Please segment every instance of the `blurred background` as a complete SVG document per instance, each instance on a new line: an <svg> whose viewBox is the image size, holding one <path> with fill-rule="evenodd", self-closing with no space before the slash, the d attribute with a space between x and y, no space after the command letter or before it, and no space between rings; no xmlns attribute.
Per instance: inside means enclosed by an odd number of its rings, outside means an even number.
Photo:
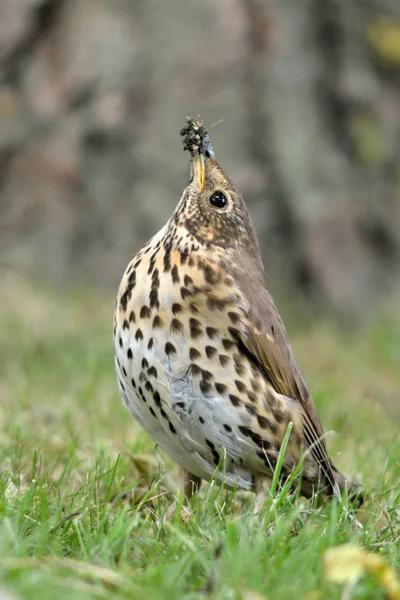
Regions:
<svg viewBox="0 0 400 600"><path fill-rule="evenodd" d="M290 298L301 294L312 307L354 318L399 292L400 283L400 4L395 0L204 0L197 2L179 0L2 0L0 6L0 265L3 269L63 286L84 283L114 290L132 254L164 224L177 202L188 178L187 162L178 133L188 114L200 114L208 126L223 119L210 131L217 157L241 189L257 227L272 290Z"/></svg>

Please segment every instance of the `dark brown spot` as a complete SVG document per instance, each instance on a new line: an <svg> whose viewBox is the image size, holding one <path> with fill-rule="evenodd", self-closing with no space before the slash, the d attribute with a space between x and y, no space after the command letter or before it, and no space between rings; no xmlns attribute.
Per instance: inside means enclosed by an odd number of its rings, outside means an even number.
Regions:
<svg viewBox="0 0 400 600"><path fill-rule="evenodd" d="M189 352L189 356L190 360L196 360L201 357L201 353L195 348L190 348Z"/></svg>
<svg viewBox="0 0 400 600"><path fill-rule="evenodd" d="M153 272L152 277L152 287L155 288L159 288L160 283L159 276L159 271L157 267Z"/></svg>
<svg viewBox="0 0 400 600"><path fill-rule="evenodd" d="M163 257L164 272L168 272L171 268L171 251L170 247L167 247L165 250L164 259Z"/></svg>
<svg viewBox="0 0 400 600"><path fill-rule="evenodd" d="M123 346L122 338L120 336L119 339L119 345L121 349Z"/></svg>
<svg viewBox="0 0 400 600"><path fill-rule="evenodd" d="M203 380L201 380L200 383L200 389L203 394L210 394L212 390L212 385L209 383Z"/></svg>
<svg viewBox="0 0 400 600"><path fill-rule="evenodd" d="M134 323L136 322L135 314L133 310L130 313L129 318L129 322Z"/></svg>
<svg viewBox="0 0 400 600"><path fill-rule="evenodd" d="M172 312L174 316L175 316L183 311L183 306L178 303L174 303L172 306Z"/></svg>
<svg viewBox="0 0 400 600"><path fill-rule="evenodd" d="M171 322L170 329L171 332L174 333L179 333L183 332L184 328L183 323L178 320L179 319L173 318Z"/></svg>
<svg viewBox="0 0 400 600"><path fill-rule="evenodd" d="M136 388L136 384L134 379L132 377L131 381L133 388Z"/></svg>
<svg viewBox="0 0 400 600"><path fill-rule="evenodd" d="M158 290L154 287L153 287L150 292L149 297L150 308L154 308L159 309L160 307L160 305L158 297Z"/></svg>
<svg viewBox="0 0 400 600"><path fill-rule="evenodd" d="M213 374L209 371L203 369L202 372L202 378L206 381L211 381L213 378Z"/></svg>
<svg viewBox="0 0 400 600"><path fill-rule="evenodd" d="M122 370L125 377L127 377L127 373L125 367L123 367Z"/></svg>
<svg viewBox="0 0 400 600"><path fill-rule="evenodd" d="M246 373L246 369L242 362L236 361L235 362L235 369L236 373L240 376L244 376Z"/></svg>
<svg viewBox="0 0 400 600"><path fill-rule="evenodd" d="M153 387L152 385L148 380L145 385L145 389L150 392L153 393Z"/></svg>
<svg viewBox="0 0 400 600"><path fill-rule="evenodd" d="M228 330L229 333L235 341L239 341L240 339L240 333L238 329L231 327L229 327Z"/></svg>
<svg viewBox="0 0 400 600"><path fill-rule="evenodd" d="M269 430L273 433L276 432L276 425L270 421L270 420L265 417L261 415L257 414L257 418L258 424L259 425L261 429L265 429Z"/></svg>
<svg viewBox="0 0 400 600"><path fill-rule="evenodd" d="M228 316L232 322L232 323L236 323L240 321L240 315L238 313L234 312L228 312Z"/></svg>
<svg viewBox="0 0 400 600"><path fill-rule="evenodd" d="M152 407L150 406L149 408L150 412L152 415L152 416L156 418L156 414Z"/></svg>
<svg viewBox="0 0 400 600"><path fill-rule="evenodd" d="M135 335L135 340L138 341L143 339L143 334L140 328L138 328Z"/></svg>
<svg viewBox="0 0 400 600"><path fill-rule="evenodd" d="M207 335L210 339L214 339L217 335L218 334L218 330L212 327L207 327L206 330Z"/></svg>
<svg viewBox="0 0 400 600"><path fill-rule="evenodd" d="M153 398L155 402L156 406L161 407L161 399L160 395L158 391L155 391L153 395Z"/></svg>
<svg viewBox="0 0 400 600"><path fill-rule="evenodd" d="M141 364L141 365L143 369L147 369L148 367L148 362L146 358L143 358Z"/></svg>
<svg viewBox="0 0 400 600"><path fill-rule="evenodd" d="M232 404L236 407L240 405L240 400L236 395L230 394L229 393L229 398Z"/></svg>
<svg viewBox="0 0 400 600"><path fill-rule="evenodd" d="M147 346L149 350L152 349L154 342L153 337L152 337L149 339L148 346Z"/></svg>
<svg viewBox="0 0 400 600"><path fill-rule="evenodd" d="M150 318L151 316L151 312L150 308L145 305L143 306L142 307L140 313L140 318L143 319Z"/></svg>
<svg viewBox="0 0 400 600"><path fill-rule="evenodd" d="M219 357L220 364L224 367L225 366L229 363L230 357L226 355L220 354Z"/></svg>
<svg viewBox="0 0 400 600"><path fill-rule="evenodd" d="M188 256L189 253L187 249L185 249L181 251L180 262L181 265L185 264L186 260L187 260Z"/></svg>
<svg viewBox="0 0 400 600"><path fill-rule="evenodd" d="M150 259L149 266L147 273L147 274L151 274L153 271L155 264L156 260L154 256L153 258Z"/></svg>
<svg viewBox="0 0 400 600"><path fill-rule="evenodd" d="M239 431L246 437L250 437L250 431L248 427L244 426L238 426Z"/></svg>
<svg viewBox="0 0 400 600"><path fill-rule="evenodd" d="M256 414L255 411L254 407L252 405L246 404L246 409L249 414L253 416Z"/></svg>
<svg viewBox="0 0 400 600"><path fill-rule="evenodd" d="M172 281L174 284L180 282L180 276L179 278L178 268L176 264L175 264L172 269L171 272Z"/></svg>
<svg viewBox="0 0 400 600"><path fill-rule="evenodd" d="M196 319L192 317L192 318L189 319L190 333L190 334L192 338L196 338L200 336L203 332L203 331L201 327L201 323Z"/></svg>
<svg viewBox="0 0 400 600"><path fill-rule="evenodd" d="M200 375L202 371L202 370L197 364L193 363L191 366L191 370L193 375L196 376Z"/></svg>
<svg viewBox="0 0 400 600"><path fill-rule="evenodd" d="M248 398L254 403L258 402L257 401L257 397L255 393L251 391L248 391L247 394Z"/></svg>
<svg viewBox="0 0 400 600"><path fill-rule="evenodd" d="M198 309L196 304L193 302L191 302L189 306L190 310L192 314L197 314L199 313L199 309Z"/></svg>
<svg viewBox="0 0 400 600"><path fill-rule="evenodd" d="M167 356L174 354L176 354L176 350L172 343L168 342L165 345L165 352Z"/></svg>
<svg viewBox="0 0 400 600"><path fill-rule="evenodd" d="M147 371L148 375L151 377L157 378L157 371L155 367L153 366L151 366Z"/></svg>
<svg viewBox="0 0 400 600"><path fill-rule="evenodd" d="M122 390L125 391L125 388L121 380L119 380L119 383Z"/></svg>
<svg viewBox="0 0 400 600"><path fill-rule="evenodd" d="M168 417L164 409L162 407L160 410L161 415L164 419L168 419Z"/></svg>
<svg viewBox="0 0 400 600"><path fill-rule="evenodd" d="M218 279L218 275L214 269L208 265L204 266L204 275L207 282L212 285L217 283Z"/></svg>
<svg viewBox="0 0 400 600"><path fill-rule="evenodd" d="M223 339L222 342L224 349L228 351L235 347L236 347L236 343L234 341L227 339Z"/></svg>
<svg viewBox="0 0 400 600"><path fill-rule="evenodd" d="M243 385L243 382L239 380L235 380L235 384L239 392L243 393L244 391L245 393L246 387L244 383Z"/></svg>
<svg viewBox="0 0 400 600"><path fill-rule="evenodd" d="M133 354L131 348L128 348L127 355L128 359L132 360L131 359L133 358Z"/></svg>
<svg viewBox="0 0 400 600"><path fill-rule="evenodd" d="M172 423L169 420L169 427L170 431L174 434L176 434L176 430Z"/></svg>
<svg viewBox="0 0 400 600"><path fill-rule="evenodd" d="M252 440L254 443L262 448L264 447L264 441L261 435L249 429L249 435Z"/></svg>
<svg viewBox="0 0 400 600"><path fill-rule="evenodd" d="M215 446L210 440L206 439L205 440L206 444L208 445L211 450L215 450Z"/></svg>
<svg viewBox="0 0 400 600"><path fill-rule="evenodd" d="M204 270L206 266L206 262L199 256L197 256L197 265L199 269Z"/></svg>
<svg viewBox="0 0 400 600"><path fill-rule="evenodd" d="M223 426L226 431L228 432L232 432L232 427L230 425L226 424L223 425Z"/></svg>
<svg viewBox="0 0 400 600"><path fill-rule="evenodd" d="M257 392L260 390L260 384L256 381L258 380L252 379L251 382L251 386L254 391Z"/></svg>
<svg viewBox="0 0 400 600"><path fill-rule="evenodd" d="M152 325L153 329L162 327L162 321L159 315L156 315L153 320L153 321Z"/></svg>
<svg viewBox="0 0 400 600"><path fill-rule="evenodd" d="M183 402L176 402L175 405L180 408L183 409L185 408L185 403Z"/></svg>
<svg viewBox="0 0 400 600"><path fill-rule="evenodd" d="M277 409L276 409L272 411L275 419L279 424L283 422L285 417L284 418L284 413L283 413Z"/></svg>
<svg viewBox="0 0 400 600"><path fill-rule="evenodd" d="M120 304L121 309L126 312L128 302L131 297L133 288L135 287L136 281L136 273L134 270L130 275L128 279L128 282L124 292L121 297Z"/></svg>
<svg viewBox="0 0 400 600"><path fill-rule="evenodd" d="M215 387L218 393L222 395L223 394L225 394L227 390L227 386L225 384L219 383L215 383Z"/></svg>
<svg viewBox="0 0 400 600"><path fill-rule="evenodd" d="M125 329L129 329L129 324L127 319L124 319L123 326L124 331Z"/></svg>
<svg viewBox="0 0 400 600"><path fill-rule="evenodd" d="M191 292L186 288L182 286L180 291L182 300L186 300L185 299L192 296Z"/></svg>
<svg viewBox="0 0 400 600"><path fill-rule="evenodd" d="M221 311L225 309L227 302L226 300L211 296L207 298L207 306L211 311L216 310L217 310Z"/></svg>
<svg viewBox="0 0 400 600"><path fill-rule="evenodd" d="M142 384L146 379L146 375L142 370L139 375L139 380Z"/></svg>
<svg viewBox="0 0 400 600"><path fill-rule="evenodd" d="M205 424L203 423L205 422L203 417L201 416L199 416L199 421L201 424Z"/></svg>
<svg viewBox="0 0 400 600"><path fill-rule="evenodd" d="M187 275L185 275L184 278L184 283L185 287L188 287L193 284L193 281L191 277Z"/></svg>
<svg viewBox="0 0 400 600"><path fill-rule="evenodd" d="M208 345L208 346L205 347L205 351L208 358L211 359L217 354L217 349L214 347Z"/></svg>

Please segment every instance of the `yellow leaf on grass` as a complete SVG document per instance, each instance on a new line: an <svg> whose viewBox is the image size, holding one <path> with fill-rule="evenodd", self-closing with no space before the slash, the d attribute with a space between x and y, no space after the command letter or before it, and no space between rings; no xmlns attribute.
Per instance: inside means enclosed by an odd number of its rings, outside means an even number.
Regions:
<svg viewBox="0 0 400 600"><path fill-rule="evenodd" d="M329 582L336 583L346 583L352 580L356 580L364 575L369 574L375 577L377 581L385 590L389 600L400 600L400 584L395 571L391 565L381 556L370 553L356 545L348 544L328 549L324 554L323 561L324 578Z"/></svg>
<svg viewBox="0 0 400 600"><path fill-rule="evenodd" d="M130 454L130 457L140 474L147 478L151 478L159 474L160 470L160 464L156 457L152 455L143 454L139 455Z"/></svg>
<svg viewBox="0 0 400 600"><path fill-rule="evenodd" d="M323 559L324 576L327 581L337 583L343 583L352 579L356 579L362 576L365 572L364 559L364 551L357 546L349 544L328 549L324 554Z"/></svg>

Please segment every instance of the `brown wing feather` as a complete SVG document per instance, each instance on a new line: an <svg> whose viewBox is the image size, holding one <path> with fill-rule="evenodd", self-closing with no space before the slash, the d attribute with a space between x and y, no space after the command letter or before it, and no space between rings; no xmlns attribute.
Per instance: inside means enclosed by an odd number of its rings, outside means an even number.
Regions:
<svg viewBox="0 0 400 600"><path fill-rule="evenodd" d="M321 423L316 408L299 369L284 326L279 314L267 289L264 274L252 273L246 273L242 272L240 289L248 301L249 308L247 330L242 341L244 345L253 356L278 393L298 401L303 410L304 424L304 435L314 457L320 464L327 481L334 488L335 480L332 470L332 466L328 456Z"/></svg>

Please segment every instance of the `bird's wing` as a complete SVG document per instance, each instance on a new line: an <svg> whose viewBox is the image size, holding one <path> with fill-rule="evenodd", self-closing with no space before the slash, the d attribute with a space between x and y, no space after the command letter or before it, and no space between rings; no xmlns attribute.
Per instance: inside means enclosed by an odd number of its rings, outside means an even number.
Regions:
<svg viewBox="0 0 400 600"><path fill-rule="evenodd" d="M324 438L322 426L316 408L299 369L284 326L277 309L268 291L264 277L254 276L247 274L242 281L241 289L247 300L249 308L242 343L255 360L276 391L283 395L296 400L301 405L304 424L304 437L315 459L320 465L327 480L334 490L335 481Z"/></svg>

